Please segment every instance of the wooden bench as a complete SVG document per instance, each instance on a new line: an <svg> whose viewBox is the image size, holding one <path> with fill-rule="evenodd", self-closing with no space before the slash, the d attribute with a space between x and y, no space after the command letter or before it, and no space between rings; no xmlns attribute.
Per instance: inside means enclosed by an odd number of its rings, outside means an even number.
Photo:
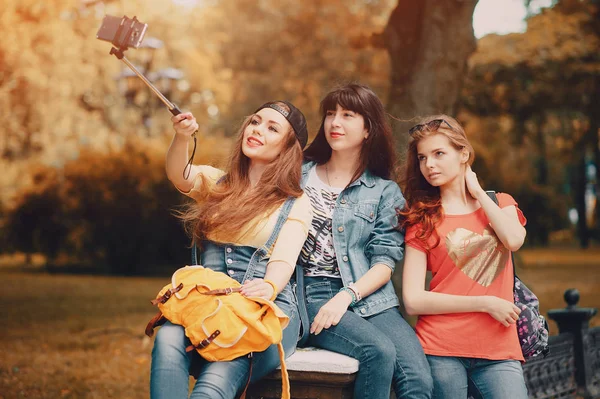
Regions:
<svg viewBox="0 0 600 399"><path fill-rule="evenodd" d="M550 337L550 354L545 358L540 357L526 362L523 368L530 398L543 399L552 399L556 398L573 399L582 397L591 398L600 398L600 326L590 328L589 322L597 313L597 308L580 308L576 305L579 300L579 292L572 288L565 292L566 309L553 309L548 312L549 318L557 322L560 334ZM352 398L354 381L358 370L358 361L350 357L324 350L311 348L297 350L286 362L290 377L292 399L331 399ZM281 386L280 371L277 370L249 388L248 399L281 399Z"/></svg>
<svg viewBox="0 0 600 399"><path fill-rule="evenodd" d="M298 348L295 353L286 360L290 380L292 399L348 399L353 397L353 387L359 364L358 360L335 352L310 347L308 348ZM281 375L278 369L250 387L247 394L247 399L281 399Z"/></svg>

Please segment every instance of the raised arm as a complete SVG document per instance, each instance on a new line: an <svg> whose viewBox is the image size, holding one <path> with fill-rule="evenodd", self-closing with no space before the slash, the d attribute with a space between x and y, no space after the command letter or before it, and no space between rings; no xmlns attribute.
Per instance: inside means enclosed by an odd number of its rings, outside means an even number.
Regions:
<svg viewBox="0 0 600 399"><path fill-rule="evenodd" d="M193 164L190 171L184 175L184 169L186 166L189 158L188 151L188 146L191 136L198 128L198 124L192 114L188 113L182 113L171 118L175 132L173 139L167 153L166 160L166 171L168 179L180 190L184 192L188 192L192 189L194 179L198 172L198 167Z"/></svg>
<svg viewBox="0 0 600 399"><path fill-rule="evenodd" d="M491 225L499 239L506 248L513 252L518 250L523 245L526 234L526 229L521 225L515 206L509 206L501 209L486 193L481 187L475 174L469 165L466 171L465 179L467 187L472 197L479 201L490 222Z"/></svg>

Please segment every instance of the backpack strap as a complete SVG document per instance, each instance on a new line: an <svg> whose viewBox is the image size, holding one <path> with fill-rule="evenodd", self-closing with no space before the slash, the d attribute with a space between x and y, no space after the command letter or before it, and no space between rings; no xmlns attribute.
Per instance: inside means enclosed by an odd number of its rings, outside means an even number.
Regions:
<svg viewBox="0 0 600 399"><path fill-rule="evenodd" d="M145 333L148 337L152 337L154 333L154 329L166 323L167 319L164 316L160 310L154 317L150 320L145 329Z"/></svg>
<svg viewBox="0 0 600 399"><path fill-rule="evenodd" d="M196 349L204 349L221 334L221 331L217 329L209 336L205 339L203 340L197 345L196 346L192 345L187 346L185 350L186 352L190 352Z"/></svg>
<svg viewBox="0 0 600 399"><path fill-rule="evenodd" d="M281 399L291 399L289 376L285 362L285 355L282 343L281 341L277 344L280 361L281 371L282 386L282 390ZM239 397L239 399L246 399L246 393L249 386L252 375L253 363L253 353L251 353L247 356L250 358L250 363L247 383L242 393Z"/></svg>
<svg viewBox="0 0 600 399"><path fill-rule="evenodd" d="M245 387L243 391L239 397L239 399L246 399L246 393L251 381L253 368L253 351L246 356L249 358L249 368L247 381Z"/></svg>
<svg viewBox="0 0 600 399"><path fill-rule="evenodd" d="M177 287L167 290L162 296L151 301L152 305L164 304L165 303L169 300L172 295L178 292L182 289L183 289L183 285L181 282Z"/></svg>
<svg viewBox="0 0 600 399"><path fill-rule="evenodd" d="M516 273L516 266L515 262L514 253L510 250L511 256L511 260L513 267L514 280L513 283L513 291L514 291L516 283L518 277ZM485 190L486 194L493 200L495 204L499 206L499 202L495 191L491 190Z"/></svg>
<svg viewBox="0 0 600 399"><path fill-rule="evenodd" d="M282 399L291 399L290 387L289 376L285 361L285 355L283 347L281 340L277 345L279 354L281 371L282 387Z"/></svg>

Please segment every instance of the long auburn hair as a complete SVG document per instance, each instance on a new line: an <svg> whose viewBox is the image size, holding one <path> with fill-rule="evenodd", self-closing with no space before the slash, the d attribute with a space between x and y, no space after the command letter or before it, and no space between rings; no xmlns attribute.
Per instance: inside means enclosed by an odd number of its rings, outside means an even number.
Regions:
<svg viewBox="0 0 600 399"><path fill-rule="evenodd" d="M430 131L426 128L413 133L412 139L409 143L404 175L402 177L400 183L406 202L404 209L398 211L400 218L400 227L404 229L417 224L421 224L415 236L428 247L428 241L432 235L435 240L434 248L439 244L440 238L435 229L443 217L443 211L439 187L433 186L427 182L420 169L417 147L421 139L437 134L441 134L447 137L454 148L458 151L467 150L469 154L467 164L471 166L475 157L474 149L467 139L464 129L455 118L442 114L425 117L420 123L425 124L433 120L442 119L450 125L452 129L445 123L441 123L437 130Z"/></svg>
<svg viewBox="0 0 600 399"><path fill-rule="evenodd" d="M183 220L185 229L197 246L210 235L217 235L240 239L254 227L260 220L250 223L259 215L267 215L273 212L289 197L299 197L304 193L300 186L302 157L302 149L291 126L284 141L284 147L280 154L264 170L257 185L253 188L250 184L249 175L250 160L242 151L244 132L254 115L249 115L240 128L233 152L230 157L226 175L213 187L209 189L206 181L202 182L200 189L201 196L198 200L184 206L183 210L178 216ZM286 103L278 102L276 104L289 111Z"/></svg>
<svg viewBox="0 0 600 399"><path fill-rule="evenodd" d="M321 164L327 163L333 151L325 136L325 119L327 111L335 111L338 105L347 110L355 112L363 116L365 125L369 133L362 146L360 154L359 164L350 182L356 181L367 169L373 174L384 179L392 179L395 162L395 155L392 134L392 130L383 105L378 97L368 86L356 83L350 83L336 88L327 94L320 103L320 112L322 116L322 121L318 133L310 145L304 152L304 159Z"/></svg>

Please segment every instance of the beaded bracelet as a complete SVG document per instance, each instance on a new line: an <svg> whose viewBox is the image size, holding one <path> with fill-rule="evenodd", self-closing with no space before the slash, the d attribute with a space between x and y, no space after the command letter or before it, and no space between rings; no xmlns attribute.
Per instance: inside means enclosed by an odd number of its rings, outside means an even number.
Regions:
<svg viewBox="0 0 600 399"><path fill-rule="evenodd" d="M362 297L356 286L355 287L354 283L352 283L348 285L348 288L352 290L354 292L356 299L357 303L358 302L362 299Z"/></svg>
<svg viewBox="0 0 600 399"><path fill-rule="evenodd" d="M273 290L273 293L270 299L268 300L273 301L274 301L278 294L277 285L276 287L275 283L270 280L266 279L264 279L264 282L272 286Z"/></svg>
<svg viewBox="0 0 600 399"><path fill-rule="evenodd" d="M341 292L346 292L351 296L352 300L352 301L349 306L351 307L355 305L357 303L357 299L355 294L353 290L347 287L343 287L338 291Z"/></svg>

